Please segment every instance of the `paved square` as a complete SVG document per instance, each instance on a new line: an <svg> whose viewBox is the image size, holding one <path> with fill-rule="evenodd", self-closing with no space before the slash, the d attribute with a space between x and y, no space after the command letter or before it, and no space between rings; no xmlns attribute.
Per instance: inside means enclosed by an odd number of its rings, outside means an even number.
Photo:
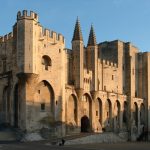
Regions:
<svg viewBox="0 0 150 150"><path fill-rule="evenodd" d="M112 144L108 143L98 144L91 144L81 145L61 146L52 146L47 142L29 142L25 143L4 143L0 144L0 150L35 150L33 149L38 150L70 150L134 150L132 149L139 150L150 150L150 142L142 142L136 143L138 142L132 143L118 143Z"/></svg>

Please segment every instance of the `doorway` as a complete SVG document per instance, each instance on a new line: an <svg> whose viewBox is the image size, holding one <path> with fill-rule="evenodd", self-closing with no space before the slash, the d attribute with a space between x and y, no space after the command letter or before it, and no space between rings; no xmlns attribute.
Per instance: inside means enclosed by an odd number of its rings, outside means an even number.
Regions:
<svg viewBox="0 0 150 150"><path fill-rule="evenodd" d="M81 132L89 132L90 126L90 122L88 117L87 116L83 116L81 119Z"/></svg>

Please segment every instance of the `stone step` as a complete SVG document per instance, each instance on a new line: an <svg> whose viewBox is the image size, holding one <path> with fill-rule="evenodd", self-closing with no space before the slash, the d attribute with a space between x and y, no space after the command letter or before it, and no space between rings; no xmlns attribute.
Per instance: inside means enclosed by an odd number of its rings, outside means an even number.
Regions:
<svg viewBox="0 0 150 150"><path fill-rule="evenodd" d="M94 133L92 132L90 133L84 133L74 134L68 135L64 137L66 140L71 140L84 137L97 134L98 133Z"/></svg>
<svg viewBox="0 0 150 150"><path fill-rule="evenodd" d="M74 139L70 139L66 140L66 143L64 144L69 145L81 144L94 143L111 143L122 142L126 142L127 140L120 137L116 134L111 132L110 133L108 132L106 133L100 133L89 135L82 137L78 137Z"/></svg>
<svg viewBox="0 0 150 150"><path fill-rule="evenodd" d="M93 133L79 133L69 134L64 137L63 138L64 139L66 140L64 141L71 141L69 140L79 139L90 135L97 134L95 133L91 132ZM61 142L62 138L56 138L58 137L54 138L51 139L51 144L54 145L55 145Z"/></svg>

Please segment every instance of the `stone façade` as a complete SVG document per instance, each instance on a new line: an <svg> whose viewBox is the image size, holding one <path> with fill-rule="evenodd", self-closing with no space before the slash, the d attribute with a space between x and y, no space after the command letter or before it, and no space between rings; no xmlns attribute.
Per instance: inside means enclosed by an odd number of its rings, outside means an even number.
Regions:
<svg viewBox="0 0 150 150"><path fill-rule="evenodd" d="M75 26L72 42L72 49L65 48L65 41L62 35L44 28L40 24L38 20L38 15L32 11L28 14L26 10L17 13L17 20L13 27L13 31L7 35L0 37L0 122L1 126L5 125L17 128L31 132L48 128L55 134L62 136L82 132L104 132L111 131L116 133L123 132L129 132L131 136L130 139L139 137L143 132L150 133L150 57L150 52L139 52L137 48L131 44L117 40L109 42L108 41L97 44L93 26L91 28L87 46L84 46L79 20L77 19Z"/></svg>

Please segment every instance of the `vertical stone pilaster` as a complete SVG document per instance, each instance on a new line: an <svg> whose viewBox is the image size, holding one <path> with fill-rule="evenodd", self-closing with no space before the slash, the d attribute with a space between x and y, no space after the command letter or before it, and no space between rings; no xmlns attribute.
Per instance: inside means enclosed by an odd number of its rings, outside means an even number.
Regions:
<svg viewBox="0 0 150 150"><path fill-rule="evenodd" d="M21 73L23 74L18 74L19 81L18 84L18 89L19 95L18 100L20 104L19 113L19 125L21 129L25 129L28 130L30 126L30 119L29 119L32 114L31 113L28 108L29 108L29 107L33 101L33 93L34 85L36 82L38 75L34 74L29 74Z"/></svg>
<svg viewBox="0 0 150 150"><path fill-rule="evenodd" d="M111 110L110 115L111 113L110 120L110 125L111 131L114 130L114 123L115 119L114 110L114 106L115 104L112 100L111 102Z"/></svg>
<svg viewBox="0 0 150 150"><path fill-rule="evenodd" d="M123 126L123 110L124 112L123 108L124 110L123 105L121 102L120 107L120 121L119 119L120 130L122 130Z"/></svg>
<svg viewBox="0 0 150 150"><path fill-rule="evenodd" d="M83 89L77 89L74 91L76 91L78 98L78 112L77 116L78 114L77 119L77 123L80 128L81 125L81 116L82 118L81 113L81 104L82 98L84 91Z"/></svg>
<svg viewBox="0 0 150 150"><path fill-rule="evenodd" d="M92 125L91 123L92 127L92 130L95 131L96 129L96 125L95 127L96 123L96 119L95 121L96 117L95 118L96 114L94 113L96 113L95 108L95 102L97 97L97 93L99 92L95 91L91 91L92 99L92 114L91 118L92 116L91 121Z"/></svg>
<svg viewBox="0 0 150 150"><path fill-rule="evenodd" d="M102 103L102 128L106 127L105 126L105 117L106 119L105 114L105 110L104 112L105 108L105 103Z"/></svg>

